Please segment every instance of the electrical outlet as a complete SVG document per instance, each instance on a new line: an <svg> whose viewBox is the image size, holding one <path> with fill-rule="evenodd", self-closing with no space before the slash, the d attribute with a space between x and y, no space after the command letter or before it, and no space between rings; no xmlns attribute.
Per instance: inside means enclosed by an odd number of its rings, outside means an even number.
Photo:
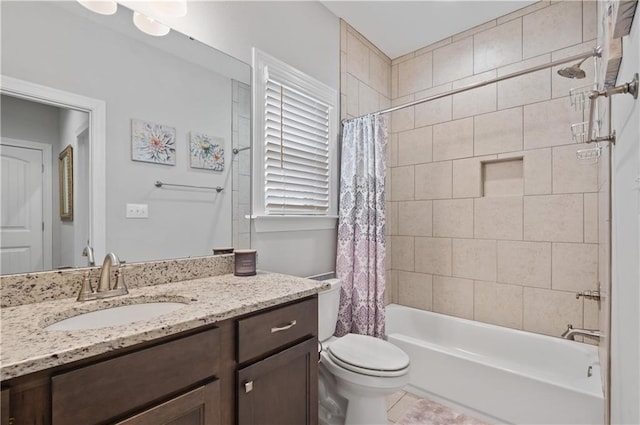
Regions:
<svg viewBox="0 0 640 425"><path fill-rule="evenodd" d="M126 218L148 218L148 204L126 204Z"/></svg>

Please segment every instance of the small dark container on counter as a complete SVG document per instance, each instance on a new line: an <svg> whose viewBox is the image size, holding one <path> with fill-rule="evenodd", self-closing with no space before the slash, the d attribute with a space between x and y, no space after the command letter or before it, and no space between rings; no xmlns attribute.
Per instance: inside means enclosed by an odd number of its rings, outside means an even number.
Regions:
<svg viewBox="0 0 640 425"><path fill-rule="evenodd" d="M245 249L243 250L235 250L235 267L234 276L251 276L256 275L256 250Z"/></svg>
<svg viewBox="0 0 640 425"><path fill-rule="evenodd" d="M232 247L214 247L213 250L213 255L220 255L227 254L231 254L234 252L234 248Z"/></svg>

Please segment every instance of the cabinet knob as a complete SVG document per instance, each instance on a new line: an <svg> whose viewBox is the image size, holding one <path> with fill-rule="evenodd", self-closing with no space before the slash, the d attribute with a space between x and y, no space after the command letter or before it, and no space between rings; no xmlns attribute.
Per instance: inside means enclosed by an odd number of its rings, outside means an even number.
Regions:
<svg viewBox="0 0 640 425"><path fill-rule="evenodd" d="M246 381L244 385L245 389L245 393L248 393L252 391L253 389L253 381L248 381L247 383Z"/></svg>

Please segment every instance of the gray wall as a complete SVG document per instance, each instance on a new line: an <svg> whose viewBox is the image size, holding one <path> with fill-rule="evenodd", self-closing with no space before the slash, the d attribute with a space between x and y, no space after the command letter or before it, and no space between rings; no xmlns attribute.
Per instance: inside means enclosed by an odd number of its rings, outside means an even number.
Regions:
<svg viewBox="0 0 640 425"><path fill-rule="evenodd" d="M213 245L228 245L231 241L230 155L224 172L193 169L189 167L188 144L190 130L224 138L226 152L230 154L231 132L231 81L200 66L180 60L171 55L110 31L92 22L49 4L25 2L21 3L2 3L2 46L3 74L106 101L107 108L107 150L105 159L107 171L107 249L115 252L125 261L207 255ZM131 161L131 118L146 120L176 128L176 166ZM153 186L155 180L185 184L227 187L228 192L223 192L158 189ZM149 218L145 220L125 219L125 203L143 203L149 205Z"/></svg>

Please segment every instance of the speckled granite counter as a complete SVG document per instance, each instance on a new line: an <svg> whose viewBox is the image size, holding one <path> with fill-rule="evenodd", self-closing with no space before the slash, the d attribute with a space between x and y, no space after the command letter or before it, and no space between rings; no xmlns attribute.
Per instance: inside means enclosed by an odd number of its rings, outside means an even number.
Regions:
<svg viewBox="0 0 640 425"><path fill-rule="evenodd" d="M272 273L259 272L255 277L236 277L230 274L136 288L131 288L128 295L102 300L79 302L70 298L1 308L1 354L0 374L2 381L129 346L227 319L315 294L324 287L323 282ZM111 306L140 303L151 301L172 301L187 302L185 307L149 320L105 328L77 331L47 331L42 327L65 318Z"/></svg>

